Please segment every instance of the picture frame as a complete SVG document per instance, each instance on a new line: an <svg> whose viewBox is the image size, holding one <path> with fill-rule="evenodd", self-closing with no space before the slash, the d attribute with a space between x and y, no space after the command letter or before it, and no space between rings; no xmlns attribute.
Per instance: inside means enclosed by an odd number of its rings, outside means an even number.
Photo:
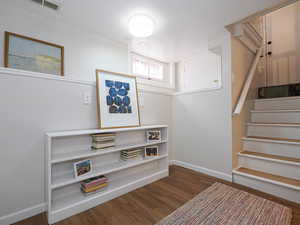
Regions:
<svg viewBox="0 0 300 225"><path fill-rule="evenodd" d="M55 75L64 76L64 47L59 45L29 37L14 33L8 32L6 30L4 41L5 41L4 48L4 67L23 70L42 73Z"/></svg>
<svg viewBox="0 0 300 225"><path fill-rule="evenodd" d="M73 164L74 168L74 174L75 178L76 178L80 177L85 176L92 173L92 162L89 158L88 160L84 160L76 162Z"/></svg>
<svg viewBox="0 0 300 225"><path fill-rule="evenodd" d="M145 147L145 159L150 158L151 158L159 156L159 147L157 146L149 146Z"/></svg>
<svg viewBox="0 0 300 225"><path fill-rule="evenodd" d="M97 105L98 113L98 120L99 128L102 129L120 128L139 127L140 125L140 115L138 98L136 77L134 76L97 69L96 72Z"/></svg>
<svg viewBox="0 0 300 225"><path fill-rule="evenodd" d="M159 130L147 130L146 133L146 138L148 143L158 142L161 141L161 131Z"/></svg>

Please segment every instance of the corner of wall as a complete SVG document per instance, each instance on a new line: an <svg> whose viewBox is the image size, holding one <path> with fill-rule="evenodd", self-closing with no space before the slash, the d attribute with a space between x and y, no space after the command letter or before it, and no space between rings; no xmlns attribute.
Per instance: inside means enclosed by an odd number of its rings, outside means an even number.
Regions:
<svg viewBox="0 0 300 225"><path fill-rule="evenodd" d="M231 37L232 61L232 78L231 82L232 86L231 90L232 92L232 110L234 109L235 105L238 100L249 71L255 56L251 51L247 48L235 37ZM256 87L257 83L253 82L250 92L248 94L246 103L241 113L232 117L232 169L236 168L238 165L238 158L237 153L243 150L241 139L246 135L246 128L245 124L250 118L250 111L253 107L253 101L257 89Z"/></svg>

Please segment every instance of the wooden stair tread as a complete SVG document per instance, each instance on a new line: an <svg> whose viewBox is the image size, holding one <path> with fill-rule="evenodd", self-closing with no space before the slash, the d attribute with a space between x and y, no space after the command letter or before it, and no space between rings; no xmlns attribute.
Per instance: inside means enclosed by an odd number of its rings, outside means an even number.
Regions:
<svg viewBox="0 0 300 225"><path fill-rule="evenodd" d="M246 138L262 139L269 140L280 141L295 142L299 142L300 144L300 140L298 139L292 139L282 138L268 137L252 136L247 136Z"/></svg>
<svg viewBox="0 0 300 225"><path fill-rule="evenodd" d="M294 125L300 125L300 123L284 123L278 122L274 123L268 122L249 122L252 124L279 124Z"/></svg>
<svg viewBox="0 0 300 225"><path fill-rule="evenodd" d="M300 98L300 96L291 96L287 97L280 97L268 98L256 99L253 101L257 102L272 101L277 101L281 100L279 101L291 100L295 100Z"/></svg>
<svg viewBox="0 0 300 225"><path fill-rule="evenodd" d="M255 176L271 180L282 183L295 186L299 188L300 188L300 181L298 180L285 177L280 176L267 173L259 171L246 168L242 167L238 169L235 170L238 172L244 173Z"/></svg>
<svg viewBox="0 0 300 225"><path fill-rule="evenodd" d="M281 160L291 162L300 163L300 159L296 158L281 156L269 154L262 153L249 151L244 151L240 153L243 154L255 156L267 158L278 160Z"/></svg>
<svg viewBox="0 0 300 225"><path fill-rule="evenodd" d="M266 122L249 122L248 125L271 125L286 126L300 126L300 123L284 123L278 122L274 123Z"/></svg>
<svg viewBox="0 0 300 225"><path fill-rule="evenodd" d="M300 112L300 109L276 109L270 110L272 109L267 109L265 110L251 110L251 112L256 113L279 113L294 112Z"/></svg>

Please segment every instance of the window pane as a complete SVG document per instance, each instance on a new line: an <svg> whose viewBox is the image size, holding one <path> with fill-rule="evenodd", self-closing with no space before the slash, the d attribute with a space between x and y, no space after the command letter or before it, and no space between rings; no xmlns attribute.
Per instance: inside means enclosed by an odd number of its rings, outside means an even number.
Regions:
<svg viewBox="0 0 300 225"><path fill-rule="evenodd" d="M157 79L162 80L163 78L163 65L158 63L153 63L151 64L150 65L149 70L149 74L150 78L155 79Z"/></svg>
<svg viewBox="0 0 300 225"><path fill-rule="evenodd" d="M141 60L138 58L134 58L133 61L133 73L137 75L140 75L148 77L149 66L146 62Z"/></svg>
<svg viewBox="0 0 300 225"><path fill-rule="evenodd" d="M168 66L164 63L157 61L154 59L149 58L138 55L133 54L132 57L132 70L133 74L150 79L160 80L164 80L164 75L165 67Z"/></svg>

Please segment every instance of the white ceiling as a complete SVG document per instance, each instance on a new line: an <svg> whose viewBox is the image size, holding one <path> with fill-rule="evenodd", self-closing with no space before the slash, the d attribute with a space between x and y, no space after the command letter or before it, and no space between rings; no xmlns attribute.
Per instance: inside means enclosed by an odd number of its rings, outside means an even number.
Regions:
<svg viewBox="0 0 300 225"><path fill-rule="evenodd" d="M234 22L258 11L286 1L287 0L63 0L62 6L59 12L55 14L49 11L49 16L55 16L67 23L72 24L89 29L102 34L109 38L119 42L127 43L131 39L127 27L128 18L134 13L141 12L149 15L155 20L156 28L152 39L161 41L161 43L171 45L174 52L180 52L183 48L187 51L198 49L210 38L223 31L224 26ZM32 4L27 4L31 0L13 0L24 8L33 7ZM3 1L13 1L11 0L0 0Z"/></svg>

